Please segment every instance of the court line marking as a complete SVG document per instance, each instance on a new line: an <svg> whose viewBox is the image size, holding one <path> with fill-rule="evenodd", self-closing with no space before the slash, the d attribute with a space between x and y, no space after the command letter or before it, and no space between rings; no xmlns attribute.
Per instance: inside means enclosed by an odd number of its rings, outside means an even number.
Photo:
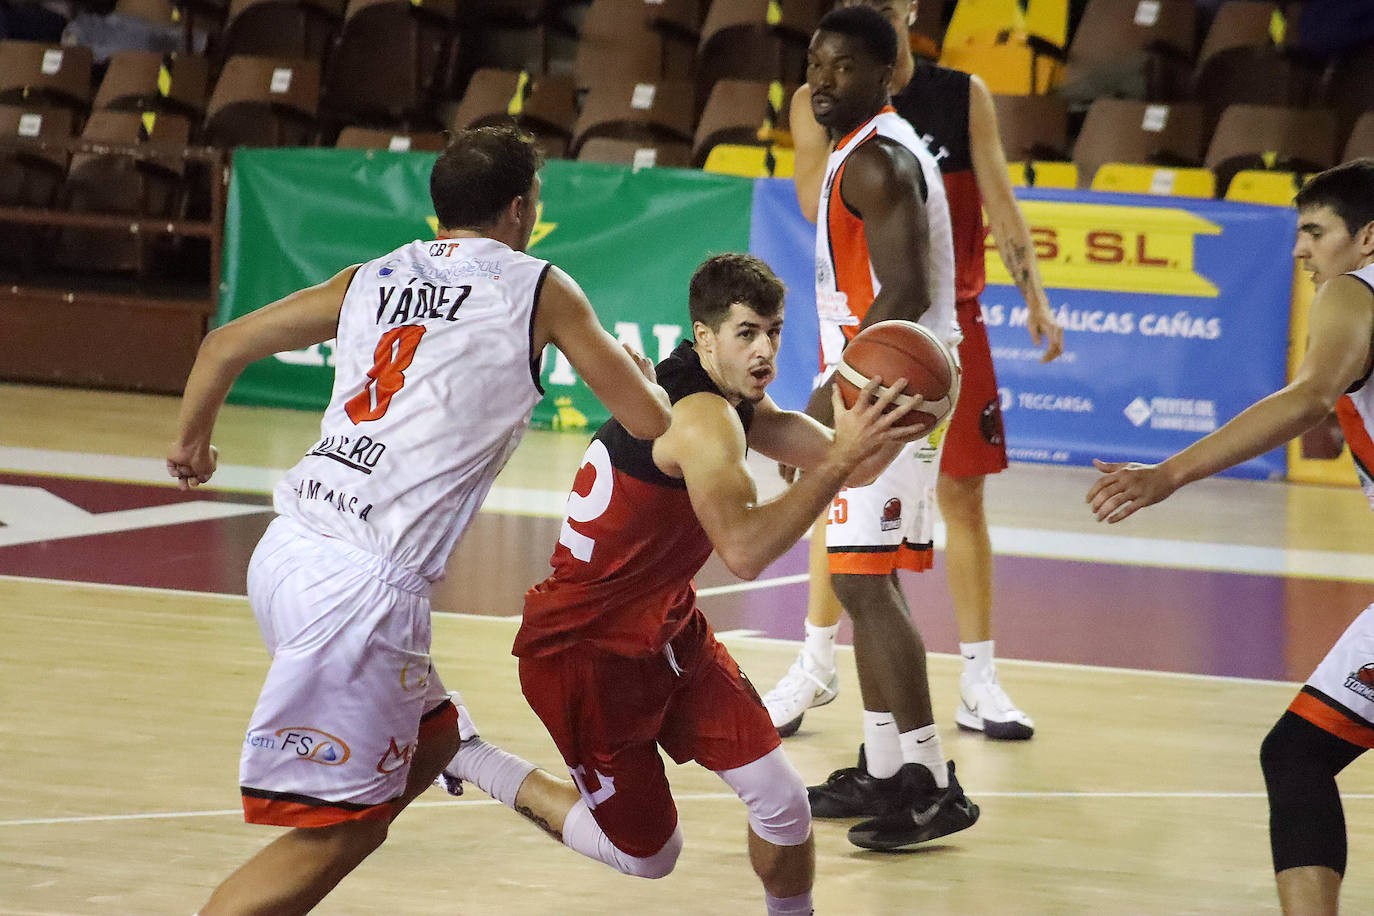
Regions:
<svg viewBox="0 0 1374 916"><path fill-rule="evenodd" d="M1268 798L1264 792L1138 791L980 791L966 787L967 794L978 799L995 798L1019 800L1257 800ZM191 811L147 812L120 814L0 820L0 828L28 826L83 824L137 820L154 820L233 816L242 817L242 808ZM465 800L415 801L406 809L503 806L493 798ZM730 792L710 793L673 793L675 802L707 802L725 800L738 800L738 796ZM1374 793L1341 793L1342 801L1374 799Z"/></svg>
<svg viewBox="0 0 1374 916"><path fill-rule="evenodd" d="M1295 688L1301 683L1234 676L1156 670L998 657L998 664L1004 667L1028 667L1108 674L1113 676L1134 675L1214 682ZM241 595L95 582L87 582L0 574L0 582L31 583L53 586L111 590L181 597L198 597L247 603L246 596ZM436 617L475 622L498 622L512 626L520 620L519 615L481 615L435 610ZM800 640L772 637L748 635L747 631L727 631L730 641L794 648L800 644ZM184 614L178 611L144 610L140 614L183 618ZM956 653L927 652L929 656L937 658L956 658ZM852 652L852 645L837 644L838 651ZM766 584L757 587L765 587L776 580L755 580ZM781 577L786 581L795 577ZM30 619L37 615L27 614Z"/></svg>
<svg viewBox="0 0 1374 916"><path fill-rule="evenodd" d="M1369 554L1185 541L1002 526L989 527L993 550L1000 555L1231 573L1273 575L1374 583L1374 565ZM160 485L170 484L161 459L0 446L0 471ZM566 491L497 486L492 488L481 510L561 519L565 510ZM214 489L268 494L287 472L283 469L223 464L217 470ZM935 524L935 548L944 548L944 524ZM92 479L92 469L99 469L100 474Z"/></svg>

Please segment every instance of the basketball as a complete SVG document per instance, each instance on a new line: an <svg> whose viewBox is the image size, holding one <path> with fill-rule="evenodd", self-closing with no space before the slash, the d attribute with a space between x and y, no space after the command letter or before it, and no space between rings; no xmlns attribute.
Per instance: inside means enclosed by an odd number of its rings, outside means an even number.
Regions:
<svg viewBox="0 0 1374 916"><path fill-rule="evenodd" d="M836 382L846 407L852 407L861 388L873 377L878 377L883 388L901 378L908 380L903 394L896 402L903 405L910 396L921 395L925 401L901 421L898 426L918 425L923 432L931 430L952 411L958 398L959 368L948 348L929 330L917 323L903 320L889 320L876 323L861 331L846 347L836 373Z"/></svg>

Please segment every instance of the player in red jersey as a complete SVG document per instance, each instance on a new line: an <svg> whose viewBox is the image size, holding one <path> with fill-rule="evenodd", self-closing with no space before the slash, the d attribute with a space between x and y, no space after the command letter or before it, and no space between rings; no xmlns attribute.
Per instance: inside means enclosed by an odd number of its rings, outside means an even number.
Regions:
<svg viewBox="0 0 1374 916"><path fill-rule="evenodd" d="M993 659L992 604L993 562L984 505L984 479L1008 467L997 383L979 298L984 286L985 207L1001 257L1027 305L1026 327L1034 343L1046 347L1040 362L1050 362L1062 353L1063 331L1053 315L1037 270L1033 242L1010 185L990 92L978 77L926 63L916 63L904 41L899 41L898 61L890 84L894 109L922 136L941 169L950 211L955 265L956 314L963 339L958 348L962 371L961 394L944 441L937 490L939 508L946 525L945 573L955 609L964 664L956 722L993 738L1024 739L1033 735L1033 720L1013 704L999 684ZM812 537L812 572L804 648L785 677L764 699L783 735L794 733L806 709L830 702L839 690L833 649L842 609L829 583L823 520ZM803 213L814 222L831 141L812 113L810 86L804 85L793 95L790 124L796 149L795 183ZM860 5L875 8L904 36L916 9L916 0L841 0L840 6Z"/></svg>
<svg viewBox="0 0 1374 916"><path fill-rule="evenodd" d="M657 377L673 401L671 428L658 440L635 439L614 419L597 431L574 483L550 576L527 593L523 623L514 643L524 694L558 745L573 782L558 779L472 736L472 729L446 773L472 782L533 820L570 847L630 875L661 878L672 870L683 841L658 748L680 763L692 759L719 774L749 807L748 850L771 914L810 914L814 853L807 794L758 696L696 606L693 577L715 549L733 573L752 580L794 544L843 485L870 481L916 433L893 425L914 403L887 412L902 384L876 397L872 382L850 410L835 397L835 433L800 412L780 410L768 396L783 320L783 286L764 262L747 254L724 254L705 261L690 282L689 307L694 335L657 366ZM744 459L749 448L804 469L796 483L774 500L761 501Z"/></svg>

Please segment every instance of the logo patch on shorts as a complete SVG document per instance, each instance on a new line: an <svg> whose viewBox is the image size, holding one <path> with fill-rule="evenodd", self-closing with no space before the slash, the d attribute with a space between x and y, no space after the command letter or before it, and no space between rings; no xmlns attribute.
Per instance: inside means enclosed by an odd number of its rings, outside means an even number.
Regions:
<svg viewBox="0 0 1374 916"><path fill-rule="evenodd" d="M275 734L279 742L279 750L292 752L301 760L328 766L338 766L347 761L351 755L351 751L346 742L336 736L320 730L308 727L289 727L276 730Z"/></svg>
<svg viewBox="0 0 1374 916"><path fill-rule="evenodd" d="M1000 447L1004 442L1004 429L1000 404L998 397L993 397L985 405L980 414L979 421L980 434L988 444Z"/></svg>
<svg viewBox="0 0 1374 916"><path fill-rule="evenodd" d="M1345 683L1346 688L1356 693L1365 699L1374 702L1374 663L1368 663L1348 676Z"/></svg>
<svg viewBox="0 0 1374 916"><path fill-rule="evenodd" d="M393 736L389 741L389 746L380 759L376 767L377 772L384 774L389 774L411 763L412 758L416 743L410 743L400 747Z"/></svg>
<svg viewBox="0 0 1374 916"><path fill-rule="evenodd" d="M889 531L896 530L901 527L902 519L902 505L899 498L891 498L884 505L880 525L881 531Z"/></svg>

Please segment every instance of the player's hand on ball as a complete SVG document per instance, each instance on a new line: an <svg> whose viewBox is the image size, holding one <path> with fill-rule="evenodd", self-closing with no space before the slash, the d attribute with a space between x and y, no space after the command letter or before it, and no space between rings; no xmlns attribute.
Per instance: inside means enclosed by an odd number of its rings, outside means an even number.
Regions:
<svg viewBox="0 0 1374 916"><path fill-rule="evenodd" d="M203 446L190 446L175 444L170 450L166 461L169 475L177 480L178 489L186 491L208 482L217 468L218 449L209 443Z"/></svg>
<svg viewBox="0 0 1374 916"><path fill-rule="evenodd" d="M898 425L903 418L922 403L920 396L904 398L905 403L897 404L897 399L903 395L907 379L898 379L886 389L879 388L879 379L871 378L860 391L852 407L846 408L837 385L832 391L832 403L834 411L835 447L846 452L855 463L863 460L884 446L892 443L913 441L922 437L925 433L914 426Z"/></svg>
<svg viewBox="0 0 1374 916"><path fill-rule="evenodd" d="M651 383L656 383L656 375L654 363L645 356L635 350L627 344L622 343L622 347L635 363L642 375Z"/></svg>
<svg viewBox="0 0 1374 916"><path fill-rule="evenodd" d="M1132 462L1105 462L1094 458L1094 466L1104 474L1090 489L1086 498L1097 521L1116 523L1128 517L1138 510L1161 501L1178 488L1162 465L1151 465Z"/></svg>

